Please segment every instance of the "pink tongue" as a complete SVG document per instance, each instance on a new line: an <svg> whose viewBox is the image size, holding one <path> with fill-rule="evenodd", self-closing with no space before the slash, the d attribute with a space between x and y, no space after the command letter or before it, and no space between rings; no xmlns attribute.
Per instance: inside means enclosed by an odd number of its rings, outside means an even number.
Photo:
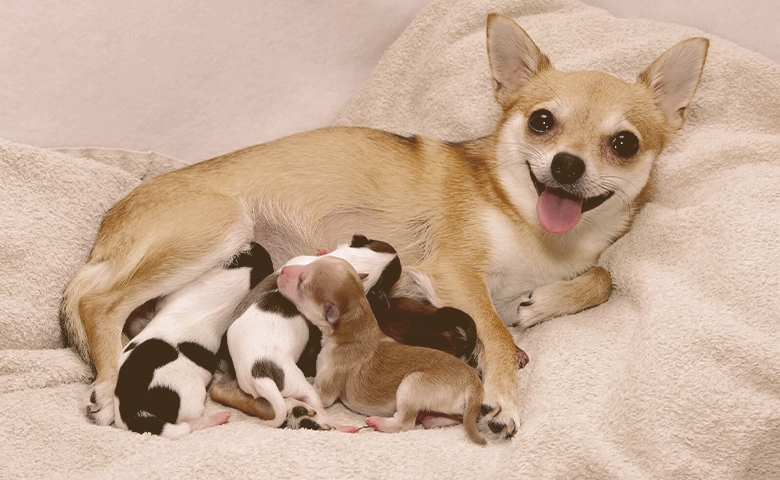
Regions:
<svg viewBox="0 0 780 480"><path fill-rule="evenodd" d="M537 204L537 216L542 227L548 232L554 234L562 234L566 233L575 227L578 223L581 217L582 200L575 200L557 195L548 188L539 196Z"/></svg>

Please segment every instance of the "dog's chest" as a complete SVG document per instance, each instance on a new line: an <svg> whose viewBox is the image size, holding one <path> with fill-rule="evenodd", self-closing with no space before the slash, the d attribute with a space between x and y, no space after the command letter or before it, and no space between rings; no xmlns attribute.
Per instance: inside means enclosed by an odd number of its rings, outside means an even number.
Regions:
<svg viewBox="0 0 780 480"><path fill-rule="evenodd" d="M590 262L584 255L565 255L560 251L552 250L541 241L530 229L520 230L504 216L494 212L487 216L487 230L490 234L490 264L486 278L493 302L503 321L508 324L515 320L516 304L522 296L540 286L571 278L587 268Z"/></svg>

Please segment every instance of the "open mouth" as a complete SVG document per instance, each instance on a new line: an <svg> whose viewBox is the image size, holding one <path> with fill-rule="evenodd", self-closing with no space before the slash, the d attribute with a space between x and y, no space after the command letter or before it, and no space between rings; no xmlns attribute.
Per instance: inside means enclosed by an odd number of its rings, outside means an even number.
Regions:
<svg viewBox="0 0 780 480"><path fill-rule="evenodd" d="M529 164L528 166L531 179L539 196L537 204L537 216L542 227L549 233L558 234L566 233L572 229L578 224L582 214L599 206L613 195L615 191L609 191L599 196L584 198L580 197L560 188L549 187L536 178Z"/></svg>

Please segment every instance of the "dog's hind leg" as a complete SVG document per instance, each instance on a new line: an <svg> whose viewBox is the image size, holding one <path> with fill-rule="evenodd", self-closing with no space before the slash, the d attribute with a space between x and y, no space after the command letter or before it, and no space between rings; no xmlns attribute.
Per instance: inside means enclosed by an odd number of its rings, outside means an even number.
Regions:
<svg viewBox="0 0 780 480"><path fill-rule="evenodd" d="M92 360L97 375L87 410L88 415L96 424L107 425L113 421L114 409L112 405L122 343L122 331L125 321L135 308L151 299L172 293L215 266L228 261L233 255L248 247L252 236L252 223L241 206L233 198L214 195L200 195L151 208L147 205L138 205L145 215L126 213L132 206L117 204L127 221L119 222L108 213L89 261L82 269L101 269L100 280L80 281L80 271L68 286L63 299L64 318L62 324L66 337L87 360Z"/></svg>
<svg viewBox="0 0 780 480"><path fill-rule="evenodd" d="M414 429L418 416L421 411L427 410L427 403L436 401L438 394L432 386L426 375L420 372L413 372L404 377L398 387L395 397L396 411L392 417L369 416L365 420L366 425L378 431L393 433Z"/></svg>
<svg viewBox="0 0 780 480"><path fill-rule="evenodd" d="M248 415L254 416L264 420L271 420L276 416L273 408L265 398L261 397L256 398L240 389L237 380L233 378L221 377L216 380L212 385L209 391L210 398L215 401L224 405L237 409Z"/></svg>

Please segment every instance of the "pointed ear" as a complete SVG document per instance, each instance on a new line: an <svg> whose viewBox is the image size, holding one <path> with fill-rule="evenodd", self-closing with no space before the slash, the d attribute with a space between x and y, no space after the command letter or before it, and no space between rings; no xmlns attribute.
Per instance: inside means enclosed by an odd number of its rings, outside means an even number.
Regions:
<svg viewBox="0 0 780 480"><path fill-rule="evenodd" d="M328 322L328 323L333 324L337 323L340 316L339 308L333 303L328 301L323 304L323 315Z"/></svg>
<svg viewBox="0 0 780 480"><path fill-rule="evenodd" d="M666 116L673 128L680 129L688 115L690 103L699 83L706 58L709 44L709 39L698 37L685 40L672 47L663 54L638 77L638 82L647 86L653 90L656 96L658 106Z"/></svg>
<svg viewBox="0 0 780 480"><path fill-rule="evenodd" d="M488 15L487 26L487 41L488 55L494 81L494 95L499 104L505 109L511 106L514 92L519 88L527 83L529 79L539 72L552 66L547 56L542 53L528 35L515 21L510 18L499 14L492 13Z"/></svg>

